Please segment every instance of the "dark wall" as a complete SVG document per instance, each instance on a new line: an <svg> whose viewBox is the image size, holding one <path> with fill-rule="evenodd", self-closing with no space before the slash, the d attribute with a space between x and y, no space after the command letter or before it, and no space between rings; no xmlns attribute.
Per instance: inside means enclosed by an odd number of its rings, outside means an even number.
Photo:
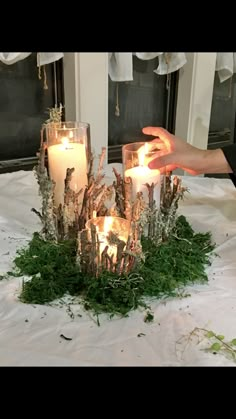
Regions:
<svg viewBox="0 0 236 419"><path fill-rule="evenodd" d="M54 77L54 71L53 64L46 65L46 69L48 90L44 90L43 85L43 69L41 69L42 79L38 79L38 70L35 52L27 58L12 65L7 65L0 62L0 160L9 160L35 156L40 144L40 130L43 123L48 117L47 108L55 106Z"/></svg>
<svg viewBox="0 0 236 419"><path fill-rule="evenodd" d="M150 60L141 60L133 55L133 81L123 82L112 82L109 77L109 81L109 145L125 144L134 141L140 141L146 138L142 133L142 127L149 125L159 125L163 126L165 124L167 96L166 85L166 76L160 76L153 72L158 66L158 58ZM115 112L117 100L117 92L120 111L120 115L116 117Z"/></svg>
<svg viewBox="0 0 236 419"><path fill-rule="evenodd" d="M222 145L231 144L235 142L235 126L236 104L236 75L220 84L218 73L215 73L211 113L209 132L208 148L214 148L218 147Z"/></svg>
<svg viewBox="0 0 236 419"><path fill-rule="evenodd" d="M132 142L151 140L150 136L142 135L142 128L146 126L160 126L165 127L174 133L176 103L178 84L178 72L171 73L169 90L167 90L167 76L154 73L158 66L159 62L158 58L150 60L141 60L133 55L133 81L123 82L114 82L109 78L108 84L109 90L109 101L108 110L109 114L108 125L108 160L110 163L122 161L122 155L121 151L122 145ZM118 100L120 113L117 117L116 112L117 98Z"/></svg>

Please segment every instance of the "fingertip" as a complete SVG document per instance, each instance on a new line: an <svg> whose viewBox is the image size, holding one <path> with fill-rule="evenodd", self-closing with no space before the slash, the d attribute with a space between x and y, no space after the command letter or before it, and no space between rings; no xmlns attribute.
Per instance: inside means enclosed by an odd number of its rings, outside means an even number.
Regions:
<svg viewBox="0 0 236 419"><path fill-rule="evenodd" d="M149 162L148 166L150 170L151 169L155 169L155 165L153 161Z"/></svg>
<svg viewBox="0 0 236 419"><path fill-rule="evenodd" d="M157 127L147 126L149 127L144 127L142 130L143 133L149 135L155 136L157 137L165 131L162 127Z"/></svg>
<svg viewBox="0 0 236 419"><path fill-rule="evenodd" d="M148 134L149 136L150 132L150 127L144 127L142 130L142 131L144 134Z"/></svg>

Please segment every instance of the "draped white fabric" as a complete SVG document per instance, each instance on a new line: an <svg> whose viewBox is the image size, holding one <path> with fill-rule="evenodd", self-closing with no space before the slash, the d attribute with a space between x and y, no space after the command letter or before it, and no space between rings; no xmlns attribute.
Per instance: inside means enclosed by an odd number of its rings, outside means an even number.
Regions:
<svg viewBox="0 0 236 419"><path fill-rule="evenodd" d="M219 52L218 54L217 52L216 67L216 71L218 72L219 78L221 83L227 80L232 77L235 72L236 74L236 53L232 52L233 53L223 53Z"/></svg>
<svg viewBox="0 0 236 419"><path fill-rule="evenodd" d="M31 55L31 52L29 53L15 52L17 53L5 52L0 52L0 61L4 63L4 64L11 65L26 58L30 55Z"/></svg>
<svg viewBox="0 0 236 419"><path fill-rule="evenodd" d="M112 81L133 81L133 68L132 55L136 55L139 59L144 60L148 60L153 59L157 57L159 58L159 64L156 70L154 70L155 73L161 75L168 74L178 70L179 69L184 66L187 61L185 53L175 53L151 52L145 53L141 52L133 53L132 52L118 53L112 52L114 53L109 53L109 75Z"/></svg>
<svg viewBox="0 0 236 419"><path fill-rule="evenodd" d="M55 53L38 53L37 58L37 63L38 67L40 64L41 66L52 63L59 60L59 59L63 58L64 54L64 53L61 52L57 53L53 52Z"/></svg>
<svg viewBox="0 0 236 419"><path fill-rule="evenodd" d="M32 304L23 304L18 300L23 278L0 279L0 366L8 366L56 366L209 366L236 365L231 359L219 354L213 354L202 350L210 344L205 340L201 341L190 339L188 345L184 341L181 347L176 344L179 339L190 334L195 327L206 328L224 336L229 341L236 337L235 317L236 313L236 266L235 257L236 235L236 190L230 180L187 176L182 179L183 185L189 187L189 192L184 200L180 202L179 213L185 215L195 230L201 232L212 231L217 254L212 261L212 265L207 268L209 284L189 286L187 290L189 296L185 298L170 298L166 300L150 301L151 308L154 314L154 321L150 324L144 322L145 311L136 309L129 317L121 319L114 318L110 320L107 316L100 316L100 328L96 324L96 320L79 305L70 305L74 318L70 317L66 311L69 307L64 305L54 307ZM0 277L6 272L12 270L12 263L16 250L25 246L32 237L33 232L42 228L39 219L31 210L32 206L39 209L41 203L38 193L38 187L36 179L32 172L22 171L0 175L0 194L1 198L0 213ZM109 184L113 181L112 167L106 170ZM60 337L61 333L73 340L67 341ZM117 170L122 170L117 163Z"/></svg>
<svg viewBox="0 0 236 419"><path fill-rule="evenodd" d="M133 76L132 55L136 55L140 60L149 60L158 57L159 61L159 64L157 68L154 72L159 75L163 75L171 73L178 70L184 66L187 62L186 53L176 53L151 52L145 53L141 52L131 53L117 53L109 53L109 75L112 81L133 81ZM224 53L218 52L216 58L216 73L217 71L221 83L231 78L234 73L236 73L236 53Z"/></svg>
<svg viewBox="0 0 236 419"><path fill-rule="evenodd" d="M159 75L164 75L178 70L184 66L187 61L186 54L182 52L181 53L147 52L141 52L131 53L114 52L109 54L109 70L108 68L109 75L112 81L133 81L133 70L132 55L136 55L140 60L149 60L158 57L159 61L159 64L157 68L154 72ZM234 73L236 73L236 53L232 52L233 53L218 52L216 60L216 70L219 76L220 82L223 82L231 78ZM27 58L33 53L30 52L0 52L0 61L8 66ZM41 52L37 54L37 65L42 66L56 61L64 57L64 52Z"/></svg>
<svg viewBox="0 0 236 419"><path fill-rule="evenodd" d="M16 53L8 52L1 52L0 55L0 61L4 63L4 64L11 65L28 57L33 53L30 52L25 53L21 52L14 52ZM49 53L42 52L37 54L37 65L40 66L46 65L56 61L60 59L65 55L61 52L57 52Z"/></svg>
<svg viewBox="0 0 236 419"><path fill-rule="evenodd" d="M187 61L185 52L170 52L166 53L162 52L138 52L134 53L130 52L113 52L109 54L109 75L112 81L129 81L133 80L133 68L132 55L136 55L141 60L151 60L157 57L159 58L159 66L153 71L157 74L167 74L178 70L184 66ZM216 71L218 72L219 78L221 83L231 78L234 73L236 73L236 52L217 52L216 59ZM33 53L30 52L0 52L0 61L8 66L27 58ZM37 65L44 65L52 63L64 57L64 52L39 52L37 55Z"/></svg>

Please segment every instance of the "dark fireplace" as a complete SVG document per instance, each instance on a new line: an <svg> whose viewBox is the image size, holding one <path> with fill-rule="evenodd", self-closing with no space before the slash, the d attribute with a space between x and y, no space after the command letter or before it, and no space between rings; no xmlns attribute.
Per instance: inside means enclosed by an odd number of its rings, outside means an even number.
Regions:
<svg viewBox="0 0 236 419"><path fill-rule="evenodd" d="M141 133L144 126L161 126L167 128L170 132L174 132L175 126L175 114L177 97L178 81L178 72L171 73L170 75L158 75L152 71L158 67L158 58L145 61L133 56L133 81L125 82L113 82L109 77L109 105L108 109L109 113L108 134L108 163L121 162L121 153L122 145L132 142L146 141L151 138Z"/></svg>
<svg viewBox="0 0 236 419"><path fill-rule="evenodd" d="M30 171L37 161L36 154L39 148L40 142L40 130L42 125L49 116L47 109L64 102L63 71L62 59L54 63L46 65L46 77L48 89L44 91L43 84L43 70L41 81L38 77L38 70L36 58L36 53L32 53L29 57L12 65L7 65L0 62L0 160L0 173L8 172L22 169Z"/></svg>

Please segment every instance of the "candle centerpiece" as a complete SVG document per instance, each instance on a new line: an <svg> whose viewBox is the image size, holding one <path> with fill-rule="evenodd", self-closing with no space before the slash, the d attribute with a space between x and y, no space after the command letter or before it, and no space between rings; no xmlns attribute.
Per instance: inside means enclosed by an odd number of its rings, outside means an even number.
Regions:
<svg viewBox="0 0 236 419"><path fill-rule="evenodd" d="M184 217L177 217L178 200L182 198L186 188L181 186L181 179L168 173L161 176L159 171L149 169L148 163L155 153L154 144L140 143L129 144L123 147L123 174L113 169L115 177L113 184L108 186L104 180L103 167L106 149L102 149L97 172L93 168L93 156L90 143L89 124L61 122L56 118L50 120L41 131L41 142L38 164L35 169L42 201L41 211L31 209L39 216L43 226L40 233L35 233L28 250L24 251L15 261L22 274L33 274L32 280L23 284L21 300L30 303L39 303L48 302L67 293L80 294L88 307L101 312L105 311L124 314L144 303L143 296L160 296L174 290L181 278L181 267L185 266L183 271L184 283L186 282L186 240L189 246L193 243L192 251L197 253L196 260L202 261L198 270L204 276L203 264L205 255L211 248L209 237L205 235L199 242L199 236L194 234ZM193 270L191 252L191 261L187 275L190 282L196 280L196 274ZM165 263L174 270L166 269L161 270ZM48 156L48 166L46 162L46 148ZM46 143L43 139L46 130Z"/></svg>
<svg viewBox="0 0 236 419"><path fill-rule="evenodd" d="M181 180L175 176L172 184L170 173L161 177L159 170L152 170L147 166L157 150L155 143L138 142L125 145L122 150L123 164L123 176L114 169L115 179L112 185L106 185L102 171L106 151L103 147L96 174L93 169L94 156L91 152L90 133L89 124L80 122L61 122L61 107L58 115L53 112L53 117L44 125L41 131L41 144L39 156L39 162L36 168L40 192L42 196L42 214L33 209L40 217L43 223L42 235L47 240L57 242L73 238L76 243L77 264L84 273L97 277L104 270L119 274L126 274L132 271L145 259L142 248L142 235L147 236L155 245L167 239L175 225L177 205L178 201L183 195L185 188L181 188ZM48 169L45 164L45 148L48 155ZM43 137L44 129L46 133L46 144Z"/></svg>

